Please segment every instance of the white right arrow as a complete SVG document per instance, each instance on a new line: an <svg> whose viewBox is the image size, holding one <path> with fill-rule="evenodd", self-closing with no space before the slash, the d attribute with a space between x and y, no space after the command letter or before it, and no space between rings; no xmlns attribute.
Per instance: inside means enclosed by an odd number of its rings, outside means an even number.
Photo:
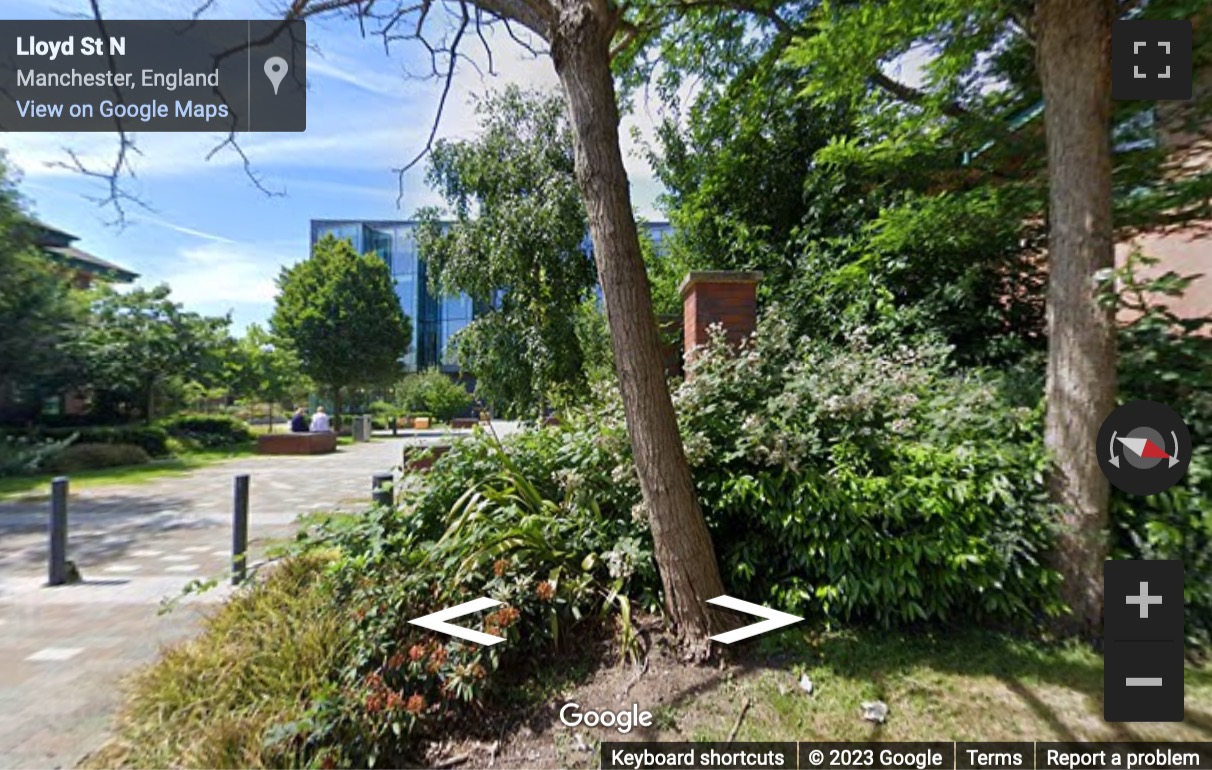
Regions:
<svg viewBox="0 0 1212 770"><path fill-rule="evenodd" d="M502 604L502 602L486 597L481 597L468 602L408 621L411 624L444 634L485 645L491 645L504 641L504 638L450 624L446 621Z"/></svg>
<svg viewBox="0 0 1212 770"><path fill-rule="evenodd" d="M799 622L803 618L725 595L706 600L709 603L767 619L735 630L712 636L710 638L721 643L728 644L739 641Z"/></svg>

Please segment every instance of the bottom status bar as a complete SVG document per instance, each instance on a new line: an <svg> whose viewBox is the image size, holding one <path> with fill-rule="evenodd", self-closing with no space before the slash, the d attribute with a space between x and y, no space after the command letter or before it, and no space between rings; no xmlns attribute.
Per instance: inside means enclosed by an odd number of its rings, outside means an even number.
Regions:
<svg viewBox="0 0 1212 770"><path fill-rule="evenodd" d="M601 767L611 769L685 768L691 770L732 770L736 768L763 768L825 770L1212 770L1212 742L788 742L761 743L651 742L606 742L601 744Z"/></svg>

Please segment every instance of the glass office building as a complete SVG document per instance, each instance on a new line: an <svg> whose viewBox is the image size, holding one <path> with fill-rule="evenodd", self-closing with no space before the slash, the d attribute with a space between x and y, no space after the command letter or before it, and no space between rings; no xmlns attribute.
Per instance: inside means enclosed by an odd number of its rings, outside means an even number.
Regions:
<svg viewBox="0 0 1212 770"><path fill-rule="evenodd" d="M415 233L416 221L326 220L311 220L311 245L329 233L340 239L349 239L359 253L375 252L389 265L402 308L413 324L413 345L404 358L407 369L414 371L436 366L453 374L459 370L449 351L449 342L456 333L468 325L482 308L477 308L469 296L436 297L430 292L425 262L418 257ZM666 222L644 223L648 233L658 247L673 228Z"/></svg>

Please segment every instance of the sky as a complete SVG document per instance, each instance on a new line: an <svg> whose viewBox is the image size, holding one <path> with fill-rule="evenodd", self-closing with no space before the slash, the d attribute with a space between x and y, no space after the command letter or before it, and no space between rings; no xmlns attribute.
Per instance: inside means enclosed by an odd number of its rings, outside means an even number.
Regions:
<svg viewBox="0 0 1212 770"><path fill-rule="evenodd" d="M137 285L170 284L173 298L189 309L211 315L232 314L234 332L267 319L273 308L274 280L281 267L307 258L310 219L409 219L419 207L442 202L425 186L422 165L405 175L403 196L398 206L399 179L392 169L403 165L422 148L438 104L440 84L407 76L420 71L421 49L401 42L385 55L381 39L362 37L355 22L335 18L308 22L308 76L307 131L243 135L241 144L266 188L284 195L268 197L249 181L238 155L228 150L206 159L223 135L194 133L139 133L133 165L137 177L125 186L153 211L128 207L126 227L114 227L115 210L98 207L91 199L108 192L102 184L51 164L65 161L67 148L91 163L112 164L118 146L115 136L101 133L1 133L0 145L19 172L19 188L36 218L80 237L77 247L141 274ZM439 131L439 137L466 138L474 135L473 96L511 84L553 90L558 86L549 57L537 59L502 33L492 40L496 77L461 65ZM661 189L631 136L633 126L650 138L660 105L639 104L622 127L623 146L637 212L648 219L661 218L654 204ZM103 14L112 19L188 19L197 0L101 0ZM89 0L3 0L0 17L7 19L57 19L89 14ZM274 6L263 0L218 0L208 18L275 19Z"/></svg>

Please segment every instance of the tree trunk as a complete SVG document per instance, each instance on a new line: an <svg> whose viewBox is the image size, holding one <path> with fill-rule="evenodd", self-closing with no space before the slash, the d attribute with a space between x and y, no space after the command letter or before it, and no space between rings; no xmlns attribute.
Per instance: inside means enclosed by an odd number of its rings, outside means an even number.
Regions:
<svg viewBox="0 0 1212 770"><path fill-rule="evenodd" d="M704 600L721 595L724 591L710 535L698 503L667 386L647 276L642 258L619 141L619 117L609 56L609 44L616 22L594 12L606 13L607 4L585 0L561 0L557 30L553 30L552 55L566 97L573 131L577 177L587 211L599 280L603 294L629 435L654 541L655 556L662 580L667 610L689 654L701 659L710 653L709 635L722 630L722 617Z"/></svg>
<svg viewBox="0 0 1212 770"><path fill-rule="evenodd" d="M1114 16L1113 0L1037 0L1036 15L1038 65L1043 85L1048 158L1049 198L1049 251L1047 405L1045 441L1054 463L1049 489L1062 510L1055 565L1063 577L1062 595L1073 613L1059 621L1062 632L1091 636L1101 627L1103 600L1101 569L1107 554L1109 486L1099 467L1095 444L1100 425L1113 408L1117 390L1114 309L1101 307L1097 295L1098 273L1114 267L1114 248L1112 224L1110 119L1111 107L1111 27Z"/></svg>
<svg viewBox="0 0 1212 770"><path fill-rule="evenodd" d="M155 392L155 382L151 381L145 388L143 410L144 408L144 421L146 425L151 425L153 421L154 398Z"/></svg>

